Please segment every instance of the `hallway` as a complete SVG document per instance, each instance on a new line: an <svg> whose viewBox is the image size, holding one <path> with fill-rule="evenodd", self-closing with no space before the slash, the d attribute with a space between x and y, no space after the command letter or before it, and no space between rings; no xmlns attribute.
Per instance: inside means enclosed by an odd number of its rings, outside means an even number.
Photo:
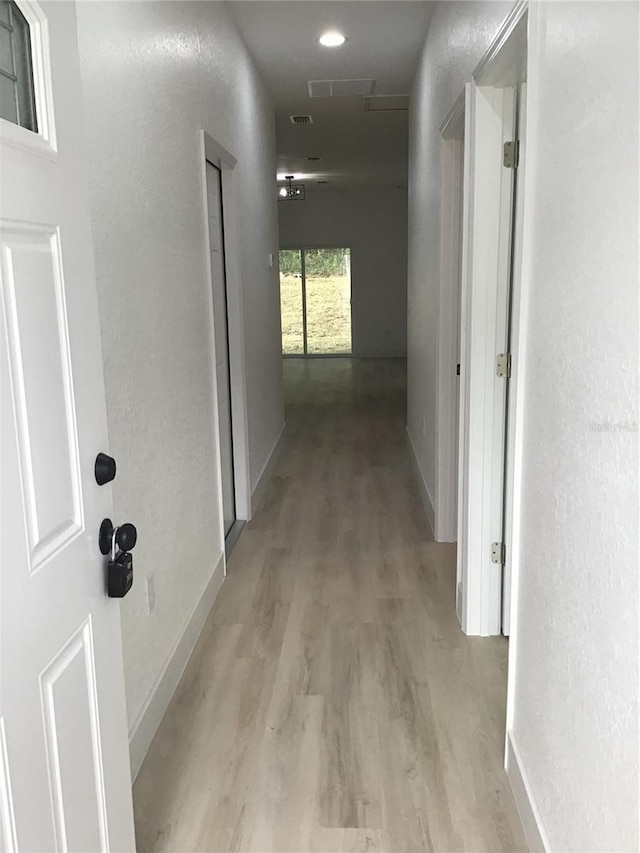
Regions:
<svg viewBox="0 0 640 853"><path fill-rule="evenodd" d="M503 638L469 638L462 634L454 611L455 547L434 543L421 506L405 443L406 366L404 361L328 359L284 362L287 429L284 446L261 510L245 530L230 561L227 578L134 786L138 850L276 853L318 851L513 851L525 848L503 764L507 645Z"/></svg>

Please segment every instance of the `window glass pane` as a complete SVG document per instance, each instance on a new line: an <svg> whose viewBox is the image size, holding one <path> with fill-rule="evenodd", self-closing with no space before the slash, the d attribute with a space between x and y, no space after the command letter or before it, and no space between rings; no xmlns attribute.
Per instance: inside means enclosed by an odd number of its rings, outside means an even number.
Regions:
<svg viewBox="0 0 640 853"><path fill-rule="evenodd" d="M302 354L304 349L301 256L300 250L281 250L279 254L280 260L281 325L282 329L282 346L283 354Z"/></svg>
<svg viewBox="0 0 640 853"><path fill-rule="evenodd" d="M0 22L7 24L11 23L10 22L9 4L8 0L0 0Z"/></svg>
<svg viewBox="0 0 640 853"><path fill-rule="evenodd" d="M305 249L305 264L307 331L307 348L309 354L348 354L352 351L351 332L351 301L350 250L343 248L335 249Z"/></svg>
<svg viewBox="0 0 640 853"><path fill-rule="evenodd" d="M10 75L14 75L12 48L11 39L12 41L12 35L10 30L0 26L0 69Z"/></svg>
<svg viewBox="0 0 640 853"><path fill-rule="evenodd" d="M9 29L0 23L0 69L15 76L15 82L5 77L0 90L0 116L37 133L37 124L34 93L30 30L29 25L15 2L4 2L0 1L0 21L7 17L9 21ZM11 83L11 95L7 83Z"/></svg>
<svg viewBox="0 0 640 853"><path fill-rule="evenodd" d="M37 133L37 124L33 80L33 68L32 63L30 29L28 23L15 3L11 3L11 17L13 29L14 52L16 67L18 98L18 118L20 125Z"/></svg>
<svg viewBox="0 0 640 853"><path fill-rule="evenodd" d="M13 81L0 74L0 117L8 120L17 124L17 111L15 85Z"/></svg>

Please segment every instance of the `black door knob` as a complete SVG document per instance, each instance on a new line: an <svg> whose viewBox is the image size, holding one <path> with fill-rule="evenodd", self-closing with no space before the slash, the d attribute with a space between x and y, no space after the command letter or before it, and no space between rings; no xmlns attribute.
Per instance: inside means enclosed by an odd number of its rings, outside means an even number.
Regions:
<svg viewBox="0 0 640 853"><path fill-rule="evenodd" d="M135 526L131 523L125 523L117 528L116 537L116 543L121 550L127 552L131 551L134 548L137 541L137 531Z"/></svg>
<svg viewBox="0 0 640 853"><path fill-rule="evenodd" d="M94 470L96 482L101 486L115 479L116 473L116 463L115 459L101 452L96 457Z"/></svg>
<svg viewBox="0 0 640 853"><path fill-rule="evenodd" d="M105 518L101 524L99 535L99 547L102 554L107 555L111 553L112 543L115 529L115 544L120 551L129 552L134 548L137 541L137 531L135 526L131 523L127 523L115 528L109 518Z"/></svg>

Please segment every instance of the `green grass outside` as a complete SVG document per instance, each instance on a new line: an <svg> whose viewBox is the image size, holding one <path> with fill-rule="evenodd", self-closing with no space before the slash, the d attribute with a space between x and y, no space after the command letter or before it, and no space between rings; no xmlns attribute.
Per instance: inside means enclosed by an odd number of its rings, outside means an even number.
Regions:
<svg viewBox="0 0 640 853"><path fill-rule="evenodd" d="M351 352L351 303L350 282L348 276L318 277L306 276L307 312L307 342L309 354L334 354ZM280 276L283 354L303 354L302 309L302 292L301 279L294 276Z"/></svg>

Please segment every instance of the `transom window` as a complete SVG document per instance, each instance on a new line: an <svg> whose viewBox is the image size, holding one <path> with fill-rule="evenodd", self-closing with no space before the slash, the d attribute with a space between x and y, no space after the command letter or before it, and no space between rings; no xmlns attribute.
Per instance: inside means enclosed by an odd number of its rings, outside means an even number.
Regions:
<svg viewBox="0 0 640 853"><path fill-rule="evenodd" d="M34 92L30 25L14 1L10 0L0 0L0 117L37 133L37 122Z"/></svg>

